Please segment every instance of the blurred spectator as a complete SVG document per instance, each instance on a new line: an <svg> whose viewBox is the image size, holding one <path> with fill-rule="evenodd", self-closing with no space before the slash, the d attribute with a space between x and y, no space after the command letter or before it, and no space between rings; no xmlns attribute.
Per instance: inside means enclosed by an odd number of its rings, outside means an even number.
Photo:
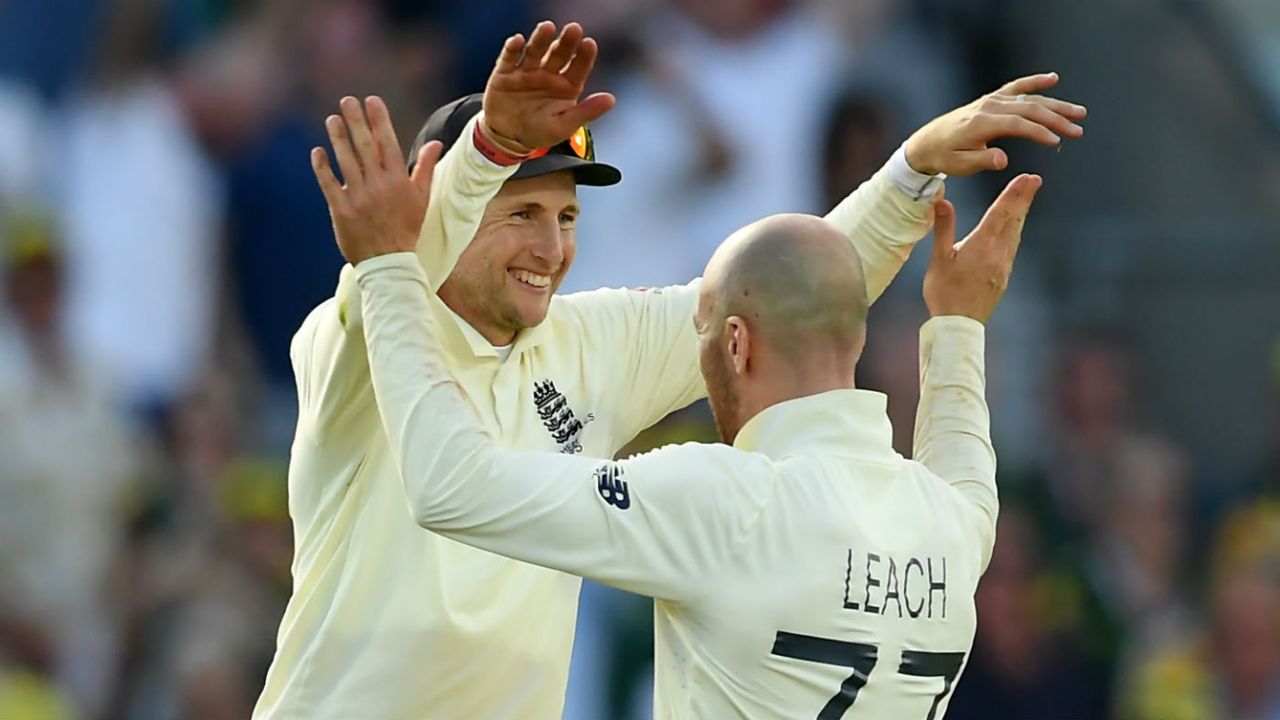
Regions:
<svg viewBox="0 0 1280 720"><path fill-rule="evenodd" d="M1184 459L1171 443L1151 436L1130 439L1116 453L1101 489L1104 494L1095 500L1101 508L1100 526L1084 561L1086 575L1114 624L1125 629L1128 648L1125 653L1131 661L1185 633L1192 617L1181 596L1189 521L1186 505L1188 475Z"/></svg>
<svg viewBox="0 0 1280 720"><path fill-rule="evenodd" d="M867 92L847 91L837 97L828 119L824 135L822 165L823 208L833 208L851 192L868 179L881 167L902 140L901 135L905 124L897 119L892 101Z"/></svg>
<svg viewBox="0 0 1280 720"><path fill-rule="evenodd" d="M1058 526L1056 530L1067 538L1077 538L1099 527L1104 506L1098 499L1108 494L1103 482L1109 477L1107 468L1121 448L1138 432L1133 382L1135 359L1122 339L1100 333L1082 333L1062 340L1057 360L1052 443L1045 448L1045 480Z"/></svg>
<svg viewBox="0 0 1280 720"><path fill-rule="evenodd" d="M0 328L0 458L0 578L0 674L6 662L36 673L47 673L77 717L102 718L117 678L121 611L119 570L123 545L123 519L127 516L139 471L140 449L114 396L68 348L62 328L65 268L48 224L33 217L10 218L2 238L8 261L4 281L6 314L11 320ZM27 681L6 689L35 699L33 686Z"/></svg>
<svg viewBox="0 0 1280 720"><path fill-rule="evenodd" d="M229 276L230 308L241 319L252 351L266 381L264 444L283 451L292 432L294 384L288 353L290 339L308 312L334 291L342 261L333 240L327 210L307 160L311 147L328 145L322 118L338 111L338 100L345 95L382 94L388 101L405 147L429 112L450 90L441 82L449 63L439 36L407 10L397 11L395 26L376 4L354 0L326 0L316 3L289 3L292 13L271 5L235 18L227 32L208 43L184 70L184 86L198 128L221 162L228 193L228 237L226 264Z"/></svg>
<svg viewBox="0 0 1280 720"><path fill-rule="evenodd" d="M215 261L221 203L211 166L198 145L160 63L159 26L162 17L160 0L114 0L91 82L68 105L59 174L62 224L67 238L68 318L73 344L120 385L131 403L161 406L184 391L204 362L213 331L213 292L217 285Z"/></svg>
<svg viewBox="0 0 1280 720"><path fill-rule="evenodd" d="M1274 720L1280 717L1280 574L1280 513L1274 505L1262 504L1239 512L1224 527L1219 538L1209 596L1205 634L1172 644L1135 671L1122 697L1125 716L1139 720Z"/></svg>
<svg viewBox="0 0 1280 720"><path fill-rule="evenodd" d="M619 97L618 106L597 125L596 134L600 155L624 170L624 184L616 189L582 193L584 211L578 225L579 247L577 267L567 279L566 289L682 283L700 274L710 253L728 234L750 221L775 212L822 211L818 174L822 121L827 102L843 74L847 58L840 35L803 4L786 0L681 0L668 11L649 13L634 31L633 63L606 83Z"/></svg>
<svg viewBox="0 0 1280 720"><path fill-rule="evenodd" d="M1064 585L1047 571L1031 516L1016 506L1004 504L998 524L997 541L991 562L980 584L976 599L979 622L970 660L949 704L948 720L988 720L992 718L1034 718L1038 720L1076 720L1105 717L1107 709L1106 678L1091 664L1073 639L1069 627L1055 627L1052 620L1071 599L1060 592Z"/></svg>
<svg viewBox="0 0 1280 720"><path fill-rule="evenodd" d="M122 693L126 716L159 720L230 720L249 716L274 651L275 630L289 591L292 542L288 521L284 465L244 453L237 421L245 407L231 376L215 371L176 406L167 423L168 449L173 462L165 482L136 523L134 534L133 592L129 636L132 679Z"/></svg>

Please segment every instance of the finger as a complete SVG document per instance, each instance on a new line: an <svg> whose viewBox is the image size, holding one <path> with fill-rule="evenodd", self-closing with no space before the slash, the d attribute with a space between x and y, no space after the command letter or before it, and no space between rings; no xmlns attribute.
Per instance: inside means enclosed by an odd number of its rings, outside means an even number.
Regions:
<svg viewBox="0 0 1280 720"><path fill-rule="evenodd" d="M313 171L327 203L331 210L336 209L343 200L342 189L330 166L327 154L323 148L316 147L311 150L310 157Z"/></svg>
<svg viewBox="0 0 1280 720"><path fill-rule="evenodd" d="M583 29L578 23L570 23L562 29L560 36L551 45L541 63L542 68L559 74L569 63L576 53L583 38Z"/></svg>
<svg viewBox="0 0 1280 720"><path fill-rule="evenodd" d="M494 73L512 72L520 66L521 53L526 45L524 36L519 33L508 38L505 42L496 62Z"/></svg>
<svg viewBox="0 0 1280 720"><path fill-rule="evenodd" d="M1026 95L1025 100L1029 102L1037 103L1062 116L1078 121L1084 119L1087 115L1087 107L1056 98L1040 95Z"/></svg>
<svg viewBox="0 0 1280 720"><path fill-rule="evenodd" d="M598 54L598 46L594 38L584 38L579 45L576 54L565 69L563 75L579 89L584 86L595 64Z"/></svg>
<svg viewBox="0 0 1280 720"><path fill-rule="evenodd" d="M424 197L429 197L434 170L442 154L443 144L439 141L434 140L425 144L418 153L417 160L410 180L422 193Z"/></svg>
<svg viewBox="0 0 1280 720"><path fill-rule="evenodd" d="M337 158L339 169L346 187L352 188L361 186L363 182L362 170L357 160L349 138L347 127L342 118L336 115L331 115L326 118L325 124L327 132Z"/></svg>
<svg viewBox="0 0 1280 720"><path fill-rule="evenodd" d="M343 98L340 104L343 117L346 122L357 157L366 178L373 169L381 167L381 161L361 104L356 98L349 96Z"/></svg>
<svg viewBox="0 0 1280 720"><path fill-rule="evenodd" d="M1059 77L1056 72L1051 72L1021 77L1009 82L997 90L997 94L1015 96L1021 94L1031 94L1051 87L1057 84Z"/></svg>
<svg viewBox="0 0 1280 720"><path fill-rule="evenodd" d="M1066 117L1054 112L1043 105L1033 102L1013 100L993 99L989 107L995 112L1018 115L1047 128L1058 135L1075 138L1081 137L1084 133L1084 129Z"/></svg>
<svg viewBox="0 0 1280 720"><path fill-rule="evenodd" d="M970 237L974 238L984 244L995 244L1006 241L1008 234L1018 235L1042 181L1038 175L1022 174L1012 180L988 209Z"/></svg>
<svg viewBox="0 0 1280 720"><path fill-rule="evenodd" d="M1057 146L1061 141L1061 137L1048 128L1018 115L1004 115L996 114L983 116L978 120L977 125L981 133L979 140L984 143L999 138L1019 137L1050 146Z"/></svg>
<svg viewBox="0 0 1280 720"><path fill-rule="evenodd" d="M956 223L954 206L948 200L938 200L934 206L934 214L935 218L934 231L933 262L946 262L951 258L955 243L955 231Z"/></svg>
<svg viewBox="0 0 1280 720"><path fill-rule="evenodd" d="M1005 238L1008 244L1007 249L1009 261L1012 261L1020 247L1025 221L1037 194L1044 182L1039 175L1028 174L1015 178L1017 198L1016 211L1011 220L1010 224L1005 227Z"/></svg>
<svg viewBox="0 0 1280 720"><path fill-rule="evenodd" d="M525 70L535 70L539 68L548 49L556 34L556 25L550 21L544 21L539 23L531 34L524 50L524 56L520 67Z"/></svg>
<svg viewBox="0 0 1280 720"><path fill-rule="evenodd" d="M614 107L617 99L612 94L603 92L593 94L585 99L576 106L564 112L561 120L566 131L566 136L581 126L594 122Z"/></svg>
<svg viewBox="0 0 1280 720"><path fill-rule="evenodd" d="M402 150L391 121L389 111L383 100L377 96L369 96L366 100L366 111L372 127L374 138L378 146L378 152L381 158L381 166L385 169L395 172L400 177L406 172L405 163Z"/></svg>
<svg viewBox="0 0 1280 720"><path fill-rule="evenodd" d="M1005 169L1008 165L1008 156L1002 149L993 147L976 150L969 150L955 151L946 171L949 175L965 176L987 171L997 171Z"/></svg>

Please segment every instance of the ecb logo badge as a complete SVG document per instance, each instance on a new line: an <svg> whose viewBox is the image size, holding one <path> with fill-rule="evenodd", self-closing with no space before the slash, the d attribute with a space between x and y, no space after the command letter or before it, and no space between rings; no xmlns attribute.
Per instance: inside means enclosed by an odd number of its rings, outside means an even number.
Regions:
<svg viewBox="0 0 1280 720"><path fill-rule="evenodd" d="M568 404L567 398L559 391L551 380L545 380L534 383L533 399L540 419L555 442L561 446L561 453L574 454L582 451L581 437L586 425L595 419L594 413L588 413L585 417L585 421L579 420Z"/></svg>
<svg viewBox="0 0 1280 720"><path fill-rule="evenodd" d="M630 507L629 493L627 483L621 479L622 469L611 463L598 468L594 474L599 494L607 503L616 507L622 511Z"/></svg>

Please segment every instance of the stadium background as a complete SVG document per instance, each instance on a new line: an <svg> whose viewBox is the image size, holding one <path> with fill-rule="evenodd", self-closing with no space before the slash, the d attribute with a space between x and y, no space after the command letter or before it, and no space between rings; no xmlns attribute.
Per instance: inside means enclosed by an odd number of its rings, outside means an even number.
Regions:
<svg viewBox="0 0 1280 720"><path fill-rule="evenodd" d="M502 38L545 17L580 20L603 47L593 85L616 92L620 106L595 129L599 154L625 171L621 187L583 190L578 257L565 290L689 280L728 230L771 211L824 211L871 173L922 121L1018 75L1054 69L1064 77L1057 94L1090 106L1086 138L1057 152L1011 142L1012 168L1045 175L1010 292L990 328L990 388L1004 502L996 554L978 596L981 621L972 660L948 718L1206 720L1280 718L1280 87L1280 6L1272 0L793 0L0 0L0 682L0 719L245 719L268 663L288 586L291 543L283 486L294 404L287 341L306 312L333 289L340 258L305 156L342 94L383 94L406 140L433 106L482 85ZM586 586L566 718L645 718L651 648L649 601ZM910 452L923 252L873 312L859 383L889 392L900 452ZM638 440L635 448L711 434L705 409L693 407ZM967 227L1006 177L992 175L948 184Z"/></svg>

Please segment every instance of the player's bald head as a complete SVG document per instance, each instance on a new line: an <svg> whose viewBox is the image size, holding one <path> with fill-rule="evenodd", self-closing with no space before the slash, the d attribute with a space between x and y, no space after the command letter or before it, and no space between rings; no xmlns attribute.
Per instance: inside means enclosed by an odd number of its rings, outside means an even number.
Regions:
<svg viewBox="0 0 1280 720"><path fill-rule="evenodd" d="M772 216L743 227L728 238L713 255L704 275L701 320L711 329L722 327L727 317L740 316L752 326L751 331L775 351L790 358L804 352L847 349L854 353L860 351L868 310L867 291L860 260L848 239L830 223L811 215L787 214Z"/></svg>

